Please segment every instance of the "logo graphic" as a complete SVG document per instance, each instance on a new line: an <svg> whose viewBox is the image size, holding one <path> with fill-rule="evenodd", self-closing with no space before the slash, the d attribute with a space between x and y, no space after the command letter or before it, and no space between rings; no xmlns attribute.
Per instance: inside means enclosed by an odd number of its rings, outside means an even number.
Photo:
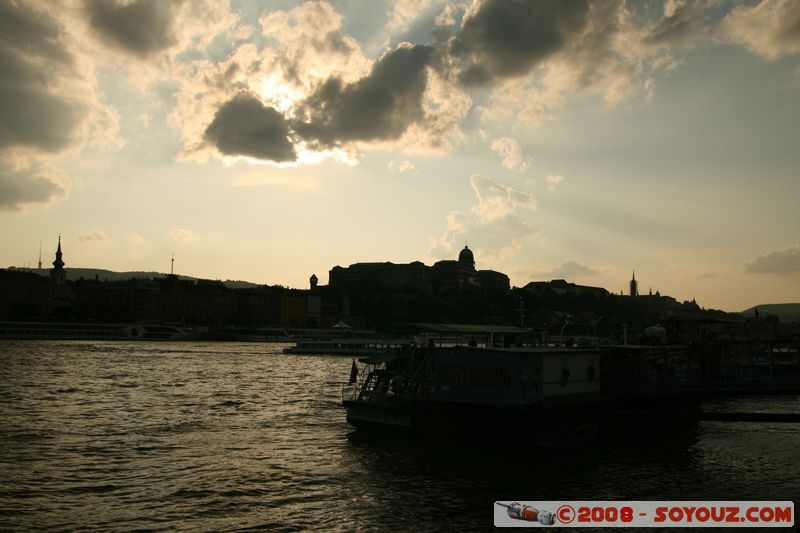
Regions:
<svg viewBox="0 0 800 533"><path fill-rule="evenodd" d="M509 517L513 519L538 523L547 526L555 525L555 515L551 512L545 510L541 511L533 507L514 502L510 504L506 504L499 502L494 502L498 505L506 508Z"/></svg>
<svg viewBox="0 0 800 533"><path fill-rule="evenodd" d="M557 510L556 514L560 522L564 524L569 524L575 519L576 513L573 507L569 505L561 505Z"/></svg>

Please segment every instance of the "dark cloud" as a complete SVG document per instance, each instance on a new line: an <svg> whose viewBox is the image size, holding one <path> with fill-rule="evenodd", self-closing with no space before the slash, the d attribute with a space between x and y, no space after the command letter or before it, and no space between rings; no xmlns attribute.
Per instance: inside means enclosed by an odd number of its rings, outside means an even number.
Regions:
<svg viewBox="0 0 800 533"><path fill-rule="evenodd" d="M26 204L35 203L44 203L56 198L62 197L66 192L63 186L46 173L37 168L25 170L16 170L9 168L5 165L0 165L0 210L21 210Z"/></svg>
<svg viewBox="0 0 800 533"><path fill-rule="evenodd" d="M644 44L655 45L670 45L682 42L694 35L697 30L702 27L702 23L705 15L702 8L694 4L687 4L677 7L670 16L666 16L652 26L643 40Z"/></svg>
<svg viewBox="0 0 800 533"><path fill-rule="evenodd" d="M169 0L138 0L127 4L112 0L89 0L85 5L92 29L107 43L136 55L143 57L170 47L177 43L173 28L173 2Z"/></svg>
<svg viewBox="0 0 800 533"><path fill-rule="evenodd" d="M64 50L61 40L61 31L57 21L48 15L19 4L2 4L0 8L0 103L0 149L14 147L26 147L51 152L63 149L73 142L77 127L83 118L82 107L54 90L60 77L73 75L73 57Z"/></svg>
<svg viewBox="0 0 800 533"><path fill-rule="evenodd" d="M376 62L369 75L351 84L346 84L339 78L331 78L316 89L302 104L298 115L304 118L294 128L302 137L325 146L352 141L390 140L399 138L411 124L423 120L425 115L421 98L427 86L427 66L431 63L433 47L417 45L409 48L399 48L387 54Z"/></svg>
<svg viewBox="0 0 800 533"><path fill-rule="evenodd" d="M588 0L488 0L481 5L476 13L464 21L464 25L453 41L451 49L453 55L466 59L467 63L460 76L461 81L466 84L486 83L498 78L510 78L523 76L543 60L563 49L568 43L571 36L579 32L585 25L589 7Z"/></svg>
<svg viewBox="0 0 800 533"><path fill-rule="evenodd" d="M45 90L30 86L15 86L3 79L0 84L0 149L15 146L33 147L45 151L54 152L66 147L72 142L75 131L82 114L77 106L58 96L49 93Z"/></svg>
<svg viewBox="0 0 800 533"><path fill-rule="evenodd" d="M61 29L57 21L49 15L35 10L25 5L21 5L13 2L1 2L0 7L0 48L13 48L19 53L61 63L72 63L72 56L64 48L60 41L61 35Z"/></svg>
<svg viewBox="0 0 800 533"><path fill-rule="evenodd" d="M786 248L769 252L755 257L743 266L744 271L748 273L783 274L800 273L800 245L795 244Z"/></svg>
<svg viewBox="0 0 800 533"><path fill-rule="evenodd" d="M247 93L241 93L221 106L216 113L213 120L206 130L204 136L206 140L214 144L221 153L227 155L241 155L278 162L294 161L297 155L290 139L288 125L282 114L274 109L265 105L254 95Z"/></svg>

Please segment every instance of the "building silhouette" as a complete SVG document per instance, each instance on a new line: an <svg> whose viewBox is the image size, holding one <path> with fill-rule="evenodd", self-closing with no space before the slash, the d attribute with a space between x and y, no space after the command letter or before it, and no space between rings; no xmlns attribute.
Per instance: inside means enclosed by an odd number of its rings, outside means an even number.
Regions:
<svg viewBox="0 0 800 533"><path fill-rule="evenodd" d="M460 252L457 260L439 260L430 267L419 261L409 263L397 264L390 262L376 262L356 263L347 267L335 266L329 272L329 285L337 290L356 291L385 291L397 293L448 295L461 295L489 290L496 291L510 291L510 280L506 274L490 270L476 270L474 254L466 245Z"/></svg>
<svg viewBox="0 0 800 533"><path fill-rule="evenodd" d="M630 282L629 296L634 297L638 296L638 284L635 278L635 271L633 271L632 278Z"/></svg>
<svg viewBox="0 0 800 533"><path fill-rule="evenodd" d="M58 285L63 285L66 281L65 263L63 260L63 256L61 246L61 237L59 234L57 249L55 253L55 259L53 262L53 268L50 270L49 275L51 283Z"/></svg>

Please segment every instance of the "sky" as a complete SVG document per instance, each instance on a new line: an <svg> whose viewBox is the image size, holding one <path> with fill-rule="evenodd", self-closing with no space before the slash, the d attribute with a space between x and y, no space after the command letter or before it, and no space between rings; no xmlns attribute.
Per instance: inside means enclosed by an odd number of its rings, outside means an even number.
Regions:
<svg viewBox="0 0 800 533"><path fill-rule="evenodd" d="M326 284L329 269L363 261L426 262L455 258L466 244L474 251L477 268L506 272L516 287L537 280L559 279L625 292L634 269L641 292L655 291L707 307L737 312L757 304L800 302L800 6L796 0L726 1L469 0L332 1L0 0L0 266L36 266L41 242L44 266L50 265L60 233L66 266L168 272L174 253L176 274L306 287L313 272Z"/></svg>

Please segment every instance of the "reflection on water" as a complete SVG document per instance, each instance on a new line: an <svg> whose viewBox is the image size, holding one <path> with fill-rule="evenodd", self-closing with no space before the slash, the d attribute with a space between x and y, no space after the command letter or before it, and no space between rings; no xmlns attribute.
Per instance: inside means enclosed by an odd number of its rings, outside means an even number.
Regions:
<svg viewBox="0 0 800 533"><path fill-rule="evenodd" d="M560 452L539 450L528 442L500 441L490 434L479 439L430 442L419 438L362 434L347 426L339 402L340 384L349 374L350 358L282 355L279 346L267 344L75 342L1 342L0 348L0 523L12 529L114 529L155 528L199 531L239 529L414 530L492 529L492 501L501 500L610 499L789 499L799 493L800 465L794 454L800 443L800 430L792 425L706 422L680 425L624 425L608 428L587 448ZM708 401L705 408L727 410L800 411L799 397L763 398Z"/></svg>

